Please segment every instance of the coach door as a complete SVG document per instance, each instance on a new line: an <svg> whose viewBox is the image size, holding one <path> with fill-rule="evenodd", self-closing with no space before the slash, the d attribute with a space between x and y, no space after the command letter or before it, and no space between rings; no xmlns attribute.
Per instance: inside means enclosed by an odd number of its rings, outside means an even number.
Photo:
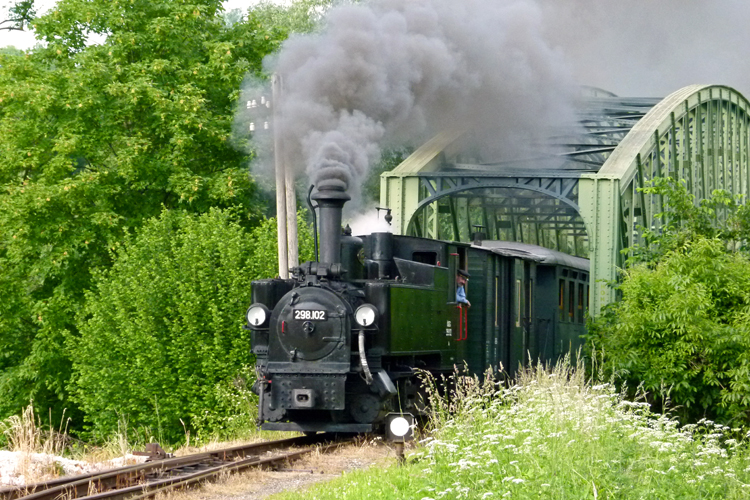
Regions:
<svg viewBox="0 0 750 500"><path fill-rule="evenodd" d="M467 297L471 304L467 311L468 319L464 344L467 361L471 370L480 373L487 369L492 364L492 360L487 355L486 346L491 333L488 327L490 323L490 306L489 301L492 282L491 278L493 259L493 255L488 252L469 248L467 252L467 267L470 277L467 289Z"/></svg>
<svg viewBox="0 0 750 500"><path fill-rule="evenodd" d="M510 333L509 346L509 351L510 357L507 369L509 373L513 375L523 363L527 340L524 334L524 330L523 319L526 306L525 295L525 283L524 262L519 259L512 259L512 270L510 278L510 304L509 329Z"/></svg>
<svg viewBox="0 0 750 500"><path fill-rule="evenodd" d="M489 264L488 283L487 334L485 348L487 363L494 368L498 368L500 363L507 369L508 363L508 326L505 320L509 315L509 306L507 285L508 263L507 259L494 254L490 256Z"/></svg>
<svg viewBox="0 0 750 500"><path fill-rule="evenodd" d="M511 282L511 312L509 329L511 333L510 338L510 364L507 369L512 375L521 366L527 366L529 359L536 360L539 354L536 340L533 333L534 325L532 319L535 315L534 304L536 273L536 264L518 259L513 259Z"/></svg>

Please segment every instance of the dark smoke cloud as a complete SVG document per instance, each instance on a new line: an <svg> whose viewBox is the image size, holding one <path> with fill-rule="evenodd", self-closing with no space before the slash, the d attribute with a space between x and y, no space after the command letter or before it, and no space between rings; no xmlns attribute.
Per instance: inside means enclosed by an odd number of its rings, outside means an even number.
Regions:
<svg viewBox="0 0 750 500"><path fill-rule="evenodd" d="M743 50L750 45L750 32L745 25L750 16L750 3L745 0L375 0L331 9L319 34L290 38L276 57L266 62L267 70L283 73L285 89L281 127L289 164L316 185L338 185L349 189L355 201L362 181L384 145L417 145L435 132L449 127L474 130L462 152L476 161L500 161L531 154L537 156L544 147L547 128L571 122L576 84L591 85L629 96L663 96L692 83L721 83L750 93L750 59ZM268 144L260 142L261 166L271 164ZM246 132L247 117L237 120Z"/></svg>
<svg viewBox="0 0 750 500"><path fill-rule="evenodd" d="M324 28L318 35L290 37L274 60L267 61L267 69L284 75L281 129L289 162L318 186L337 185L349 189L354 196L383 145L417 144L429 135L446 127L481 130L484 134L473 134L473 156L497 161L527 154L530 147L541 147L547 128L572 120L573 79L561 54L547 43L543 35L543 12L535 2L524 0L377 0L334 8L327 15Z"/></svg>

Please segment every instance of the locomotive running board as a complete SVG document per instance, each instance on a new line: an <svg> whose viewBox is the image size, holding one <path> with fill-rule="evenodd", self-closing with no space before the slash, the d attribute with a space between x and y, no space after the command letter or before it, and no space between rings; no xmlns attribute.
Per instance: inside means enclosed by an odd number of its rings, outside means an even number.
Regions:
<svg viewBox="0 0 750 500"><path fill-rule="evenodd" d="M331 423L301 423L279 422L266 422L261 425L262 430L276 431L315 432L350 433L371 433L374 429L372 424L367 424L341 423L337 424Z"/></svg>

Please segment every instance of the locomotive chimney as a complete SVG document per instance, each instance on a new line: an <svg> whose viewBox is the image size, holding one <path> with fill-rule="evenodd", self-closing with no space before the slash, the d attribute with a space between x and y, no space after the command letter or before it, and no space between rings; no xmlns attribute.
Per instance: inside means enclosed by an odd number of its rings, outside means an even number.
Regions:
<svg viewBox="0 0 750 500"><path fill-rule="evenodd" d="M321 263L333 264L340 263L340 252L342 213L343 205L352 198L341 187L333 186L322 186L311 198L318 202L319 210L320 254L319 259Z"/></svg>

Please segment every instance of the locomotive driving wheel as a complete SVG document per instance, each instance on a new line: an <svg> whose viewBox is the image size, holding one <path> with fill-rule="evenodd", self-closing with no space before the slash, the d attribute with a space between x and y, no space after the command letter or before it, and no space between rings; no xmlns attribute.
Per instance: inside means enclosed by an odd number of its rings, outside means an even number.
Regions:
<svg viewBox="0 0 750 500"><path fill-rule="evenodd" d="M350 408L350 412L352 417L356 422L364 424L371 423L375 421L379 415L382 409L382 402L375 394L357 394L352 400Z"/></svg>

